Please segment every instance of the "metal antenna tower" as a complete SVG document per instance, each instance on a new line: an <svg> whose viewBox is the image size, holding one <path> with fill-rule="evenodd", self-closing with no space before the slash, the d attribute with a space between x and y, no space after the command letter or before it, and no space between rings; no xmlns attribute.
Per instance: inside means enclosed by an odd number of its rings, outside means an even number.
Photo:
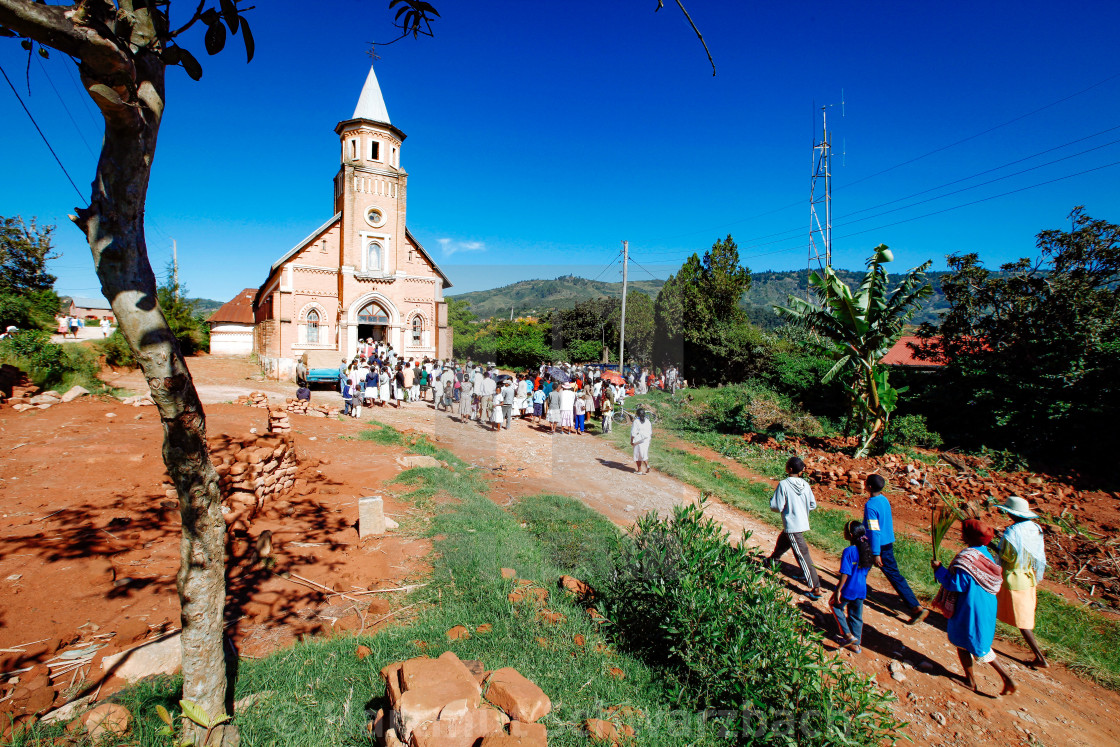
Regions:
<svg viewBox="0 0 1120 747"><path fill-rule="evenodd" d="M808 254L808 275L814 271L814 263L820 270L832 265L832 154L831 143L832 135L827 126L827 109L832 105L825 105L821 107L822 123L821 137L818 142L814 131L813 162L810 198L810 228ZM811 296L811 292L807 287L807 296Z"/></svg>

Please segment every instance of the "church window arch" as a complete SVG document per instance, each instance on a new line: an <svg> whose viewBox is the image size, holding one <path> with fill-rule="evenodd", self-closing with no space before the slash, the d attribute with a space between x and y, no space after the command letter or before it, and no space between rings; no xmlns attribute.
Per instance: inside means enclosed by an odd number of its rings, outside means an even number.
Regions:
<svg viewBox="0 0 1120 747"><path fill-rule="evenodd" d="M365 268L366 272L377 273L382 271L383 264L383 250L381 244L376 241L369 241L366 246L365 261Z"/></svg>
<svg viewBox="0 0 1120 747"><path fill-rule="evenodd" d="M362 324L387 325L390 323L388 315L377 303L371 301L361 308L357 315L357 323Z"/></svg>
<svg viewBox="0 0 1120 747"><path fill-rule="evenodd" d="M420 346L422 342L422 334L423 324L422 320L419 316L415 316L412 321L412 344L415 346Z"/></svg>
<svg viewBox="0 0 1120 747"><path fill-rule="evenodd" d="M310 344L318 344L320 340L320 316L317 310L313 309L307 312L306 321L306 341Z"/></svg>

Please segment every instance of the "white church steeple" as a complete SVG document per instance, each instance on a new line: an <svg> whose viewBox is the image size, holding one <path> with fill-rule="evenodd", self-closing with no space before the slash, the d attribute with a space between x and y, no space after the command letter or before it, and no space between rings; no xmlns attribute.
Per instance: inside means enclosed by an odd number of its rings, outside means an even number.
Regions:
<svg viewBox="0 0 1120 747"><path fill-rule="evenodd" d="M357 104L352 119L364 119L385 124L391 124L390 120L378 80L371 64L371 66Z"/></svg>

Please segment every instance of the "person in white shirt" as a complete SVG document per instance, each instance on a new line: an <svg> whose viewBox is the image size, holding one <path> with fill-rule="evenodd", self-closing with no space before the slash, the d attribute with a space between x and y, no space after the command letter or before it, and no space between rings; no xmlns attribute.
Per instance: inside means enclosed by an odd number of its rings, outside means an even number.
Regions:
<svg viewBox="0 0 1120 747"><path fill-rule="evenodd" d="M480 422L485 423L491 423L494 415L494 396L497 390L496 382L489 371L483 376L480 388Z"/></svg>
<svg viewBox="0 0 1120 747"><path fill-rule="evenodd" d="M637 474L649 474L649 448L652 438L652 424L648 419L644 408L639 406L631 431L631 443L633 447Z"/></svg>
<svg viewBox="0 0 1120 747"><path fill-rule="evenodd" d="M102 319L100 322L100 327L103 333L103 337L108 337L110 333L111 325L108 319Z"/></svg>
<svg viewBox="0 0 1120 747"><path fill-rule="evenodd" d="M562 433L574 433L574 406L576 394L571 383L564 383L560 393L560 428Z"/></svg>

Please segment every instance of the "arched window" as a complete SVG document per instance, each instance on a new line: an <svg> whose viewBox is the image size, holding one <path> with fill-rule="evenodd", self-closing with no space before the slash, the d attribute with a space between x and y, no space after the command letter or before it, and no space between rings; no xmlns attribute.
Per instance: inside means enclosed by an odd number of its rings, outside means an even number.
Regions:
<svg viewBox="0 0 1120 747"><path fill-rule="evenodd" d="M306 342L312 344L317 344L319 341L319 333L320 317L318 311L311 309L306 316Z"/></svg>
<svg viewBox="0 0 1120 747"><path fill-rule="evenodd" d="M372 241L367 245L366 258L366 271L374 273L382 271L382 247L377 241Z"/></svg>
<svg viewBox="0 0 1120 747"><path fill-rule="evenodd" d="M357 320L359 324L364 324L385 325L389 324L389 319L386 313L378 306L371 302L363 307L358 313Z"/></svg>
<svg viewBox="0 0 1120 747"><path fill-rule="evenodd" d="M423 324L421 318L418 316L414 316L412 323L412 344L419 347L422 343L422 328Z"/></svg>

